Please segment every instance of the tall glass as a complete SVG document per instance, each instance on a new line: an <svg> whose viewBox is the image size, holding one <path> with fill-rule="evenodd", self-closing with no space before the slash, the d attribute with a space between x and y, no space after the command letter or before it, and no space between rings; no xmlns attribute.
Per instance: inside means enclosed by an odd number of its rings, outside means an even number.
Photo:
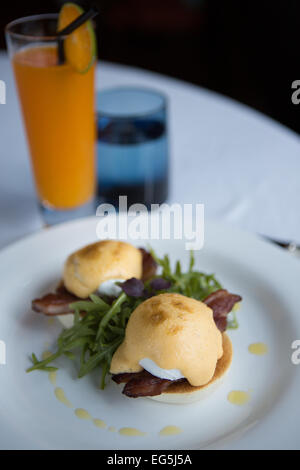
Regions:
<svg viewBox="0 0 300 470"><path fill-rule="evenodd" d="M58 15L48 14L22 18L9 23L6 28L6 37L9 54L11 58L29 146L37 193L46 223L52 224L71 218L92 213L94 200L96 175L95 144L96 133L95 124L95 109L94 86L95 64L85 73L79 73L66 63L59 65L56 35Z"/></svg>

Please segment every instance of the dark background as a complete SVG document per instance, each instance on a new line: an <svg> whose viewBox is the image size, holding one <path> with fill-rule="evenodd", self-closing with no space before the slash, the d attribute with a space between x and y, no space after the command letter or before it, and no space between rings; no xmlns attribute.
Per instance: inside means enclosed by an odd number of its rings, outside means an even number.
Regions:
<svg viewBox="0 0 300 470"><path fill-rule="evenodd" d="M99 0L95 2L102 11L97 20L98 50L100 59L136 66L155 71L194 83L222 93L257 109L270 116L300 133L300 105L293 105L291 101L291 83L300 77L300 0L269 1L186 0ZM0 47L5 48L3 29L6 23L18 17L37 13L58 11L63 0L27 0L22 2L8 1L1 5L0 25L2 33L0 37ZM76 2L86 8L91 2L83 0Z"/></svg>

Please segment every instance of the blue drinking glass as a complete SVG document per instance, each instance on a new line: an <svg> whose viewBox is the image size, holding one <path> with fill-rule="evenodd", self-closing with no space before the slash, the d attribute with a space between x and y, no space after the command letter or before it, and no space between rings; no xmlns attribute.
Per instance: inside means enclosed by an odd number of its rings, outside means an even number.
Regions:
<svg viewBox="0 0 300 470"><path fill-rule="evenodd" d="M151 204L160 204L166 200L168 193L168 144L167 121L167 100L165 96L151 89L130 87L124 87L100 91L97 96L97 116L98 138L97 146L98 162L98 197L100 202L107 202L117 206L121 195L126 195L128 205L136 203L143 203L149 208Z"/></svg>

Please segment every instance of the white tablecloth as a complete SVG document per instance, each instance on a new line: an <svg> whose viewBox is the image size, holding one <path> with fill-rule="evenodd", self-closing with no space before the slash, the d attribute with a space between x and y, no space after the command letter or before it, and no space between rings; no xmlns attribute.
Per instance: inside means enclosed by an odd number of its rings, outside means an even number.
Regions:
<svg viewBox="0 0 300 470"><path fill-rule="evenodd" d="M171 185L169 202L205 203L205 217L222 219L248 230L280 239L300 241L300 146L299 137L291 131L261 114L231 100L201 88L156 74L132 68L100 62L97 77L98 88L125 85L149 86L167 93L170 99ZM0 54L0 79L6 81L7 93L7 104L0 104L0 247L42 227L42 222L37 206L27 150L10 66L6 54Z"/></svg>

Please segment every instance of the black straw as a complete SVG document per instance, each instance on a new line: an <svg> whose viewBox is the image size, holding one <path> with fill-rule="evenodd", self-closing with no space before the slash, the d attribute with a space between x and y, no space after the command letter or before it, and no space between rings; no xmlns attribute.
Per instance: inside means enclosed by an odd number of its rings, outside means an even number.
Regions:
<svg viewBox="0 0 300 470"><path fill-rule="evenodd" d="M61 65L65 62L64 47L64 36L70 34L87 21L93 19L99 12L96 6L92 6L89 10L85 12L78 17L72 22L63 29L57 33L58 59L58 64Z"/></svg>

